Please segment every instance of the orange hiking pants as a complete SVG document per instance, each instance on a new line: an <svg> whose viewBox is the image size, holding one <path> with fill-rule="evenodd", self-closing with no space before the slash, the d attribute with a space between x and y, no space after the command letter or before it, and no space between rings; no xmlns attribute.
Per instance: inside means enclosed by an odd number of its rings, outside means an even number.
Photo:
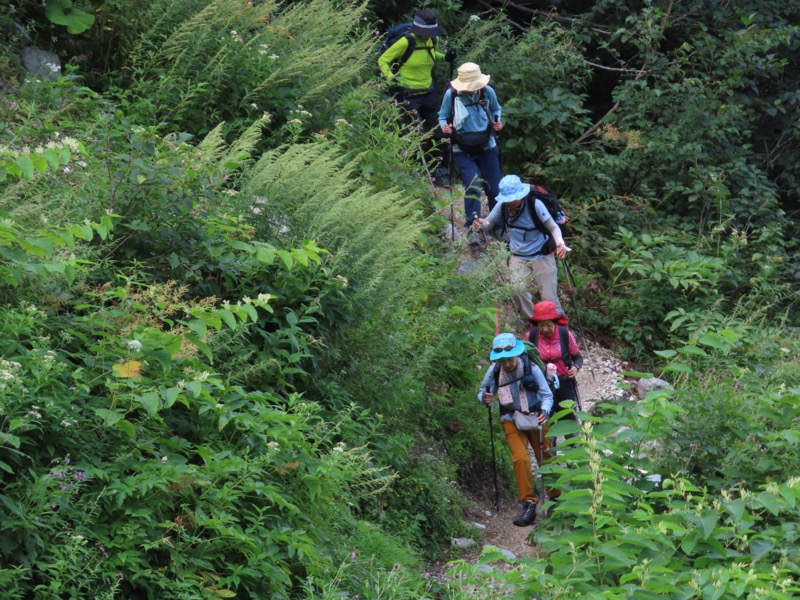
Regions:
<svg viewBox="0 0 800 600"><path fill-rule="evenodd" d="M511 451L512 462L520 501L529 499L538 502L539 499L533 487L531 468L531 463L528 452L528 444L533 448L537 463L541 466L545 460L552 457L550 440L547 436L548 428L542 428L541 433L543 437L544 458L539 443L540 430L519 431L513 421L501 420L507 442ZM552 490L548 488L546 492L551 499L559 496L561 492L557 490Z"/></svg>

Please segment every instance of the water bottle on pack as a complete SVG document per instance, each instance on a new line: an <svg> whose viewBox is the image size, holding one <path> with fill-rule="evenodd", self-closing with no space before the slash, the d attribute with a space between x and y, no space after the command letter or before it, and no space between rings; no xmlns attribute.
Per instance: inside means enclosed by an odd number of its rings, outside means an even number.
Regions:
<svg viewBox="0 0 800 600"><path fill-rule="evenodd" d="M546 368L546 377L548 381L554 389L558 389L560 383L558 378L556 374L556 365L553 363L547 363Z"/></svg>

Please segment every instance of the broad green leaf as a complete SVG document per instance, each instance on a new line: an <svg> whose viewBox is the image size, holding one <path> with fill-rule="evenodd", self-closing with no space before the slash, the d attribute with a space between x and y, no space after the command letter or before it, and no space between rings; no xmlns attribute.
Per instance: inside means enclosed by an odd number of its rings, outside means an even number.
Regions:
<svg viewBox="0 0 800 600"><path fill-rule="evenodd" d="M229 242L230 247L247 252L248 253L252 253L256 250L253 245L238 240L234 240Z"/></svg>
<svg viewBox="0 0 800 600"><path fill-rule="evenodd" d="M217 331L221 330L222 326L222 321L220 316L216 314L210 314L204 318L206 325L217 330Z"/></svg>
<svg viewBox="0 0 800 600"><path fill-rule="evenodd" d="M236 328L236 319L233 314L229 310L225 309L218 309L217 313L224 321L229 328L234 329Z"/></svg>
<svg viewBox="0 0 800 600"><path fill-rule="evenodd" d="M718 334L712 333L705 333L698 337L697 342L700 344L706 345L718 349L727 349L730 347L730 343L725 338Z"/></svg>
<svg viewBox="0 0 800 600"><path fill-rule="evenodd" d="M723 501L722 504L731 514L732 521L736 522L740 521L744 512L746 508L745 502L740 498L738 498L728 502Z"/></svg>
<svg viewBox="0 0 800 600"><path fill-rule="evenodd" d="M136 430L134 424L126 419L122 419L115 424L116 427L120 429L127 434L130 438L135 438L136 434Z"/></svg>
<svg viewBox="0 0 800 600"><path fill-rule="evenodd" d="M19 450L21 442L20 438L15 435L5 432L0 432L0 442L13 447Z"/></svg>
<svg viewBox="0 0 800 600"><path fill-rule="evenodd" d="M180 393L180 389L177 387L171 387L161 391L164 397L164 408L170 408L174 404Z"/></svg>
<svg viewBox="0 0 800 600"><path fill-rule="evenodd" d="M31 180L34 176L34 166L33 162L29 156L23 155L17 159L16 163L20 168L24 179Z"/></svg>
<svg viewBox="0 0 800 600"><path fill-rule="evenodd" d="M703 540L707 540L713 533L717 523L718 516L716 512L710 509L703 510L698 520L702 531Z"/></svg>
<svg viewBox="0 0 800 600"><path fill-rule="evenodd" d="M139 402L145 409L149 417L153 417L157 414L159 406L159 395L155 392L147 392L143 394L134 396L135 400Z"/></svg>
<svg viewBox="0 0 800 600"><path fill-rule="evenodd" d="M72 0L47 0L45 7L45 13L48 19L53 23L67 27L67 31L71 34L76 34L81 33L91 28L94 23L95 17L88 13L74 8Z"/></svg>
<svg viewBox="0 0 800 600"><path fill-rule="evenodd" d="M636 372L630 371L622 372L622 376L627 377L644 379L648 379L653 378L653 374L651 373Z"/></svg>
<svg viewBox="0 0 800 600"><path fill-rule="evenodd" d="M202 383L196 380L192 380L194 381L189 382L186 387L188 391L192 393L195 398L199 397L202 391Z"/></svg>
<svg viewBox="0 0 800 600"><path fill-rule="evenodd" d="M260 245L257 246L255 255L257 260L268 265L273 264L275 256L276 251L274 247L267 245Z"/></svg>
<svg viewBox="0 0 800 600"><path fill-rule="evenodd" d="M707 354L703 349L696 346L688 345L678 349L677 352L684 354L706 356Z"/></svg>
<svg viewBox="0 0 800 600"><path fill-rule="evenodd" d="M695 371L691 366L684 363L678 363L674 362L664 367L663 371L671 371L678 372L691 373Z"/></svg>
<svg viewBox="0 0 800 600"><path fill-rule="evenodd" d="M762 504L766 508L774 515L778 515L782 508L778 500L775 496L768 492L763 492L758 494L757 498Z"/></svg>
<svg viewBox="0 0 800 600"><path fill-rule="evenodd" d="M103 420L103 424L107 427L113 426L118 422L124 417L124 413L118 410L113 410L98 408L100 409L95 409L95 414Z"/></svg>
<svg viewBox="0 0 800 600"><path fill-rule="evenodd" d="M204 355L209 361L209 362L213 362L213 355L209 346L204 342L196 335L190 334L186 334L186 339L196 346Z"/></svg>
<svg viewBox="0 0 800 600"><path fill-rule="evenodd" d="M675 356L678 353L674 350L670 349L666 350L656 351L654 353L659 356L664 358L669 359Z"/></svg>
<svg viewBox="0 0 800 600"><path fill-rule="evenodd" d="M750 552L752 559L754 562L759 560L768 554L776 545L769 539L755 538L750 542Z"/></svg>
<svg viewBox="0 0 800 600"><path fill-rule="evenodd" d="M207 333L207 326L205 320L201 319L193 319L187 323L187 326L193 331L201 338L205 337Z"/></svg>
<svg viewBox="0 0 800 600"><path fill-rule="evenodd" d="M617 547L610 544L603 544L593 550L597 553L617 561L623 565L631 565L635 563L635 560L627 556L624 551Z"/></svg>
<svg viewBox="0 0 800 600"><path fill-rule="evenodd" d="M31 155L31 159L33 163L35 169L41 173L44 173L47 169L47 161L44 156L38 155Z"/></svg>

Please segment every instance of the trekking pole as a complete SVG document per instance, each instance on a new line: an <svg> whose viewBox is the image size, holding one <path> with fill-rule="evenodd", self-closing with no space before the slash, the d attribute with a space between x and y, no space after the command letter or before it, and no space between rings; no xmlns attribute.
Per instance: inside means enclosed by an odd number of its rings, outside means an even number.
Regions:
<svg viewBox="0 0 800 600"><path fill-rule="evenodd" d="M541 492L540 496L543 506L545 502L545 490L544 475L541 471L541 469L545 460L544 453L544 443L543 424L540 424L538 429L539 433L539 444L540 454L541 460L539 466L539 476L541 484Z"/></svg>
<svg viewBox="0 0 800 600"><path fill-rule="evenodd" d="M455 199L454 190L455 175L454 168L454 155L452 137L452 133L448 140L449 167L450 183L450 194L451 200L450 213L451 235L451 242L455 241L454 208ZM451 61L449 72L449 81L453 80L454 65Z"/></svg>
<svg viewBox="0 0 800 600"><path fill-rule="evenodd" d="M494 433L492 409L490 404L487 404L490 434L492 456L493 476L495 495L495 499L494 506L496 511L500 510L499 491L497 477L497 472L496 459ZM491 391L489 386L487 384L486 392L490 393Z"/></svg>
<svg viewBox="0 0 800 600"><path fill-rule="evenodd" d="M589 369L594 382L596 379L593 367L593 363L589 358L589 353L585 335L582 324L575 294L572 275L566 257L564 257L563 261L567 283L573 309L575 313L579 331L586 355L587 360L589 360Z"/></svg>

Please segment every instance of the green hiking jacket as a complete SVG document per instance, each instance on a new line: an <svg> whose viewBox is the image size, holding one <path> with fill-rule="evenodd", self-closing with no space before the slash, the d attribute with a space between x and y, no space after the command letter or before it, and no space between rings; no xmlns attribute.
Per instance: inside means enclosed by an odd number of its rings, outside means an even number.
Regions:
<svg viewBox="0 0 800 600"><path fill-rule="evenodd" d="M416 42L415 49L406 63L402 65L397 74L392 73L391 65L399 60L404 54L408 47L408 41L404 35L383 53L378 60L379 68L387 80L405 88L416 90L424 90L432 86L432 71L435 61L444 61L445 57L443 53L435 49L431 38L425 43L416 34L412 34Z"/></svg>

